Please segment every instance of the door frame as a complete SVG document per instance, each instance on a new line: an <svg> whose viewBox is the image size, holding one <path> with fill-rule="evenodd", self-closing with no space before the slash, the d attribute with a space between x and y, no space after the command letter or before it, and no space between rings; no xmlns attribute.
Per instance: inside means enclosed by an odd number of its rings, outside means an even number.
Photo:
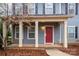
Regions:
<svg viewBox="0 0 79 59"><path fill-rule="evenodd" d="M51 25L47 25L45 26L44 35L44 44L50 44L54 45L54 24L53 26ZM53 42L51 43L46 43L46 27L52 27L52 29L53 39L52 37Z"/></svg>

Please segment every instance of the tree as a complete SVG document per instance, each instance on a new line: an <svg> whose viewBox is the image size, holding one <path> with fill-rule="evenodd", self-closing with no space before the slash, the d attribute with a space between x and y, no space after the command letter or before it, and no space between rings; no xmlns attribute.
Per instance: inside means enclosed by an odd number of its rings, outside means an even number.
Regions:
<svg viewBox="0 0 79 59"><path fill-rule="evenodd" d="M1 17L0 20L0 36L3 41L3 45L5 50L7 46L6 47L7 43L6 43L8 38L10 27L9 27L11 23L10 24L11 20L8 20L7 25L6 23L7 28L6 26L7 30L7 32L5 33L7 33L5 38L4 39L2 35L3 31L1 30L3 30L2 26L4 21ZM8 4L4 3L0 3L0 17L5 16L9 19L9 15L8 12L9 14L8 10L9 12L8 8L9 10L8 6L9 8Z"/></svg>

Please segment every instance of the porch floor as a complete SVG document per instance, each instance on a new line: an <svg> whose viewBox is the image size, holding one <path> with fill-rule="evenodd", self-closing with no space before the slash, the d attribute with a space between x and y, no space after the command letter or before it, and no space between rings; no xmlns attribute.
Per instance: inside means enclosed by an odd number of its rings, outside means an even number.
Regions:
<svg viewBox="0 0 79 59"><path fill-rule="evenodd" d="M47 44L43 45L44 44L40 44L37 46L43 48L47 48L60 47L64 47L60 44L53 44L55 45L51 44ZM35 46L35 44L23 44L22 48L23 47L29 47L34 48ZM6 46L8 47L19 47L19 45L17 44L12 44L10 45Z"/></svg>

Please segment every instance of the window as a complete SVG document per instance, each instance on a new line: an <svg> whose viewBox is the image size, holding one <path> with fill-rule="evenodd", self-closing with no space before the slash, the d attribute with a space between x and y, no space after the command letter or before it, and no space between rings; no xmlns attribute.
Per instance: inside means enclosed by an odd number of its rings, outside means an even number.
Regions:
<svg viewBox="0 0 79 59"><path fill-rule="evenodd" d="M68 29L68 38L71 39L77 39L78 35L77 33L78 31L78 27L73 26L69 26Z"/></svg>
<svg viewBox="0 0 79 59"><path fill-rule="evenodd" d="M21 3L17 3L16 5L15 3L15 15L23 15L23 5Z"/></svg>
<svg viewBox="0 0 79 59"><path fill-rule="evenodd" d="M75 3L69 3L68 6L68 14L73 15L75 15Z"/></svg>
<svg viewBox="0 0 79 59"><path fill-rule="evenodd" d="M79 16L79 2L78 4L78 10L77 11Z"/></svg>
<svg viewBox="0 0 79 59"><path fill-rule="evenodd" d="M66 14L66 4L65 3L61 3L61 14Z"/></svg>
<svg viewBox="0 0 79 59"><path fill-rule="evenodd" d="M55 3L55 14L61 14L61 3Z"/></svg>
<svg viewBox="0 0 79 59"><path fill-rule="evenodd" d="M18 39L19 37L19 26L15 26L15 39Z"/></svg>
<svg viewBox="0 0 79 59"><path fill-rule="evenodd" d="M23 15L27 15L28 14L27 3L23 3Z"/></svg>
<svg viewBox="0 0 79 59"><path fill-rule="evenodd" d="M33 3L29 3L28 6L28 14L33 14L31 15L35 14L35 4Z"/></svg>
<svg viewBox="0 0 79 59"><path fill-rule="evenodd" d="M46 3L45 6L45 14L53 14L53 4L51 3Z"/></svg>
<svg viewBox="0 0 79 59"><path fill-rule="evenodd" d="M27 38L30 39L35 39L35 27L28 27L27 32Z"/></svg>
<svg viewBox="0 0 79 59"><path fill-rule="evenodd" d="M38 3L37 6L37 10L38 8L37 13L38 14L43 14L43 3Z"/></svg>
<svg viewBox="0 0 79 59"><path fill-rule="evenodd" d="M8 15L12 15L12 4L10 2L8 5Z"/></svg>

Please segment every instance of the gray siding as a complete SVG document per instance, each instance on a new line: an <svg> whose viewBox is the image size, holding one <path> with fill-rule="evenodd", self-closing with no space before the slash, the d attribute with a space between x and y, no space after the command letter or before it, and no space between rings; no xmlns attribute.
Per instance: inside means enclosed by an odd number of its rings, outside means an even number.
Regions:
<svg viewBox="0 0 79 59"><path fill-rule="evenodd" d="M35 44L35 39L27 39L27 27L25 27L24 30L24 35L23 44Z"/></svg>
<svg viewBox="0 0 79 59"><path fill-rule="evenodd" d="M60 25L59 24L55 26L54 27L54 42L57 43L59 42L60 36Z"/></svg>
<svg viewBox="0 0 79 59"><path fill-rule="evenodd" d="M72 18L69 18L68 21L68 26L77 26L78 28L78 38L76 39L68 39L69 44L70 43L74 43L78 41L75 40L79 40L79 15L76 16Z"/></svg>
<svg viewBox="0 0 79 59"><path fill-rule="evenodd" d="M38 36L39 34L38 39L39 37L38 42L40 44L44 44L44 31L40 29L42 28L39 27L39 32Z"/></svg>

